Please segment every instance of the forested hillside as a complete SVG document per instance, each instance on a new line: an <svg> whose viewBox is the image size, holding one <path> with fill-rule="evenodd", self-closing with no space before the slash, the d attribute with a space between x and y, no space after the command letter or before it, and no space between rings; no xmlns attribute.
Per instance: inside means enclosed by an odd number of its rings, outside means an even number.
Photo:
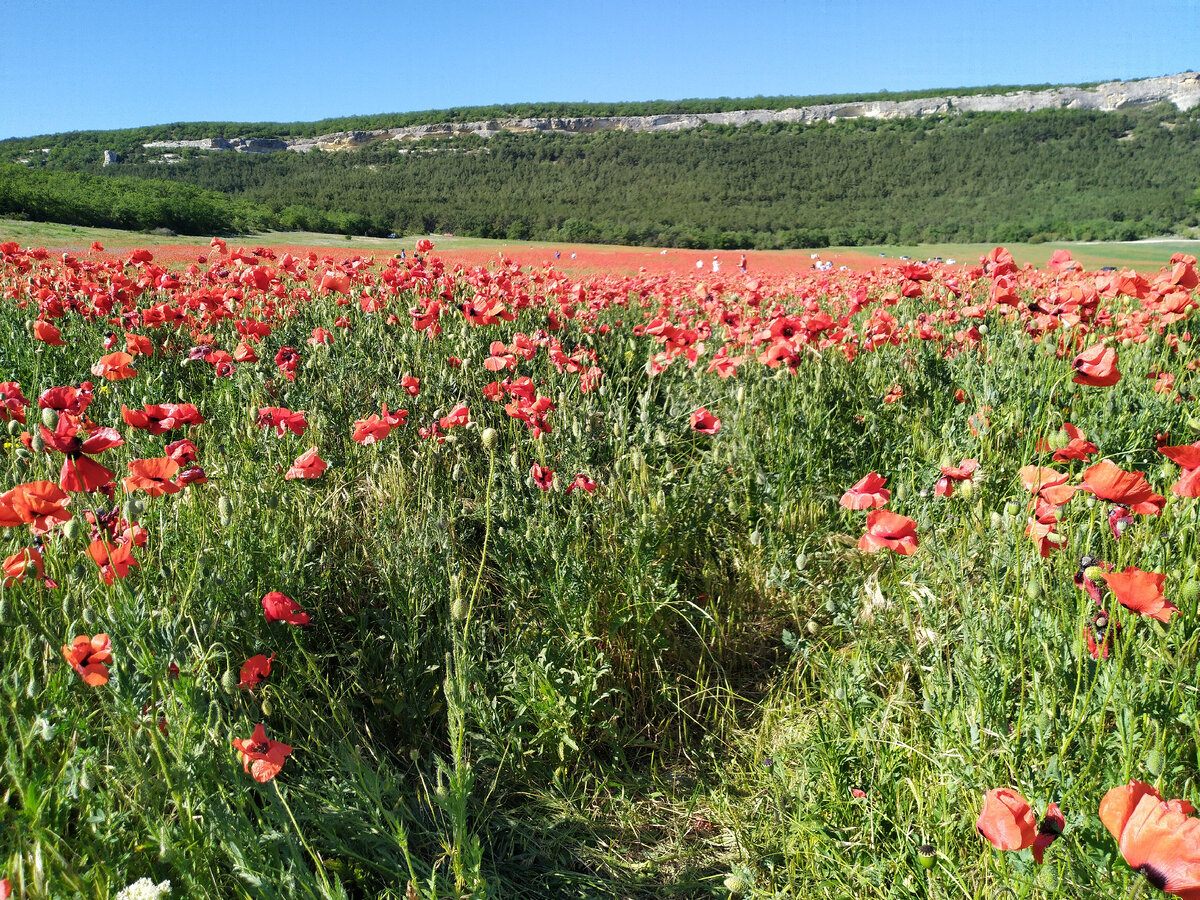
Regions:
<svg viewBox="0 0 1200 900"><path fill-rule="evenodd" d="M61 180L55 204L32 204L21 182L57 172L171 183L212 191L238 202L226 211L226 230L259 222L281 228L368 234L446 232L479 236L701 247L760 248L952 240L1127 239L1160 234L1197 223L1195 200L1200 180L1200 117L1165 104L1148 110L1108 113L1072 110L1025 113L969 113L937 118L859 119L809 125L713 126L671 133L521 134L401 142L379 141L354 152L246 154L186 150L171 164L142 156L105 168L97 155L74 152L71 144L32 156L0 177L0 215L53 216L77 224L97 224L93 203L71 203L83 182ZM156 222L151 212L140 227L160 224L183 232L210 233L212 216ZM12 159L13 148L0 143L0 159Z"/></svg>

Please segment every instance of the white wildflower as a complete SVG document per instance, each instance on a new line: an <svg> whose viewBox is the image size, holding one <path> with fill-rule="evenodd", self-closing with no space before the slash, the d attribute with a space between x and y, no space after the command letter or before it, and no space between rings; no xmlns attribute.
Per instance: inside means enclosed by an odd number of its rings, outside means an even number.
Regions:
<svg viewBox="0 0 1200 900"><path fill-rule="evenodd" d="M157 900L170 892L171 885L169 880L165 880L156 885L148 878L142 878L124 888L115 895L114 900Z"/></svg>

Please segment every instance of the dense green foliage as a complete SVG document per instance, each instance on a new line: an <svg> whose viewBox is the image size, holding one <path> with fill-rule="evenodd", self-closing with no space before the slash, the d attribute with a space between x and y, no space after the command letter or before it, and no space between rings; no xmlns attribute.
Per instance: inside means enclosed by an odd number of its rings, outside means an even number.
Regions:
<svg viewBox="0 0 1200 900"><path fill-rule="evenodd" d="M18 165L0 163L0 215L70 224L138 230L166 228L179 233L199 235L222 233L267 227L271 220L271 214L252 203L186 184L147 179L101 177L84 173L40 170Z"/></svg>
<svg viewBox="0 0 1200 900"><path fill-rule="evenodd" d="M175 164L162 165L161 151L132 151L119 166L102 167L95 149L82 157L78 146L25 158L32 166L184 182L258 205L277 228L362 234L450 232L469 236L732 249L952 241L1126 240L1164 233L1196 223L1194 198L1200 169L1200 118L1165 105L1148 110L1114 113L1062 110L792 125L714 126L679 132L473 136L405 143L381 139L353 152L245 154L184 150Z"/></svg>

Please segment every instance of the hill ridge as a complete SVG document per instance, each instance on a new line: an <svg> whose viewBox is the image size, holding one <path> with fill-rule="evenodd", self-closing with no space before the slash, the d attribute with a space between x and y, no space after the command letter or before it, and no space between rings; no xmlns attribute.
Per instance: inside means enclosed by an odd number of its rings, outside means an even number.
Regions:
<svg viewBox="0 0 1200 900"><path fill-rule="evenodd" d="M1038 90L1019 90L996 94L947 95L903 100L865 100L794 107L781 110L759 109L703 113L686 113L633 116L566 116L523 118L497 118L468 122L450 122L379 129L334 132L310 138L208 138L193 140L157 141L142 144L145 149L175 150L184 148L251 153L331 151L350 150L381 140L407 141L473 135L486 139L502 133L589 134L604 131L662 132L697 128L707 124L740 127L751 124L784 123L813 123L850 118L885 119L978 112L1032 112L1045 109L1080 109L1107 112L1168 102L1181 111L1200 105L1200 75L1194 71L1131 81L1110 81L1090 87L1061 86Z"/></svg>

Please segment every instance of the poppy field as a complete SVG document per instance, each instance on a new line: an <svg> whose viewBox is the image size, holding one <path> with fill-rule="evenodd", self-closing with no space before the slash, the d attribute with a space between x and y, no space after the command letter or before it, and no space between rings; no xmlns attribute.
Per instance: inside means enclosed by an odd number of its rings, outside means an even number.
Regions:
<svg viewBox="0 0 1200 900"><path fill-rule="evenodd" d="M1002 247L965 266L887 261L857 270L563 273L552 260L449 262L425 239L404 256L235 246L215 237L207 247L159 259L157 248L57 253L0 242L0 542L0 757L0 898L893 897L897 898L1200 896L1200 541L1200 409L1196 402L1197 260L1177 253L1154 271L1090 271L1059 250L1042 266L1018 265Z"/></svg>

